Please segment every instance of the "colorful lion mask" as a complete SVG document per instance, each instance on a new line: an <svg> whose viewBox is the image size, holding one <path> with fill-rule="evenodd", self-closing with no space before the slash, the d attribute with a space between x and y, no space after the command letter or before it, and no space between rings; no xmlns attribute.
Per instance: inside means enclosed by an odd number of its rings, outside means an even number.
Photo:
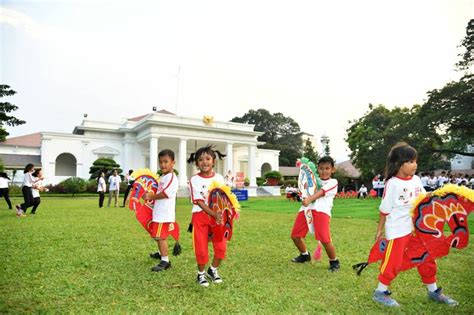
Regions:
<svg viewBox="0 0 474 315"><path fill-rule="evenodd" d="M414 203L412 218L414 226L414 230L405 252L401 270L407 270L426 262L448 255L451 248L461 249L466 247L469 241L468 216L474 209L474 191L465 187L449 184L433 192L420 195ZM382 259L385 255L385 251L388 243L386 239L382 239L375 243L370 252L369 257L367 262L354 265L353 268L357 270L358 276L367 265ZM451 234L445 235L443 230L446 222L450 230Z"/></svg>

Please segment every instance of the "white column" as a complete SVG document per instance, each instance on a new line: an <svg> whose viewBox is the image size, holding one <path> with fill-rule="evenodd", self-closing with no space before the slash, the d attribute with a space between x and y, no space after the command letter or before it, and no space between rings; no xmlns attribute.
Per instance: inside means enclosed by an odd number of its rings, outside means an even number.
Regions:
<svg viewBox="0 0 474 315"><path fill-rule="evenodd" d="M250 185L251 187L255 187L257 186L256 179L256 145L249 145L248 150L248 175L247 175L250 181Z"/></svg>
<svg viewBox="0 0 474 315"><path fill-rule="evenodd" d="M158 137L156 137L152 136L150 139L150 145L149 165L149 169L153 172L157 172L158 170Z"/></svg>
<svg viewBox="0 0 474 315"><path fill-rule="evenodd" d="M187 174L187 167L186 163L187 159L187 139L180 138L179 149L179 166L178 170L179 174L179 186L187 186L187 179L188 181Z"/></svg>
<svg viewBox="0 0 474 315"><path fill-rule="evenodd" d="M122 165L123 171L128 173L129 168L130 169L133 169L133 164L130 157L131 155L131 147L133 143L129 140L124 140L123 149L123 156Z"/></svg>
<svg viewBox="0 0 474 315"><path fill-rule="evenodd" d="M233 163L233 144L231 143L227 143L226 146L226 157L224 165L224 170L223 174L226 175L230 169L233 175L234 174Z"/></svg>

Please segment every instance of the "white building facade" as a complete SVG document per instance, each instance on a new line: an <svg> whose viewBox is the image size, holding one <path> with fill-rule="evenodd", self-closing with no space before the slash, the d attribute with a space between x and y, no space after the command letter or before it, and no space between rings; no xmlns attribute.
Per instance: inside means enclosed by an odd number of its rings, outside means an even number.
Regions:
<svg viewBox="0 0 474 315"><path fill-rule="evenodd" d="M55 184L74 175L88 180L90 167L97 158L106 157L114 159L125 173L130 169L148 168L154 171L158 171L158 154L161 149L172 149L175 153L175 168L179 173L179 184L183 191L187 189L187 180L198 171L195 166L186 162L190 154L210 143L227 156L222 160L218 160L215 166L215 172L225 175L229 170L233 173L242 172L250 179L249 196L256 196L256 178L262 175L262 171L278 170L279 151L262 149L257 149L257 137L262 133L253 131L255 125L214 121L208 117L201 119L180 116L164 111L160 111L118 122L109 122L85 119L80 126L75 127L72 134L49 132L42 132L26 136L11 138L0 144L0 157L4 162L6 169L21 169L30 161L41 161L34 164L42 167L46 183Z"/></svg>

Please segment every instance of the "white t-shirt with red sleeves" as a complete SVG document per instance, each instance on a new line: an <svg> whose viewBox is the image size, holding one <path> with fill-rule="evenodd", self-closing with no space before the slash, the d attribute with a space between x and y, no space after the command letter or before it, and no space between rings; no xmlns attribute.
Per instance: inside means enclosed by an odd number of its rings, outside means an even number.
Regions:
<svg viewBox="0 0 474 315"><path fill-rule="evenodd" d="M421 180L417 175L408 178L392 177L386 183L384 193L381 204L379 209L382 214L386 215L385 230L385 235L387 240L398 238L410 234L413 230L413 223L410 211L413 206L413 202L418 196L420 194L425 192Z"/></svg>
<svg viewBox="0 0 474 315"><path fill-rule="evenodd" d="M208 189L212 183L215 181L223 186L225 182L222 175L215 173L208 177L205 177L199 173L191 177L189 184L190 184L190 190L191 200L193 204L192 213L196 213L202 211L202 208L197 205L198 200L204 201L207 206L208 203L208 197L209 191Z"/></svg>
<svg viewBox="0 0 474 315"><path fill-rule="evenodd" d="M165 175L161 176L158 184L157 195L161 192L165 194L167 198L155 200L153 211L153 216L152 221L160 223L171 222L175 222L175 218L176 198L177 193L179 184L176 175L172 172Z"/></svg>
<svg viewBox="0 0 474 315"><path fill-rule="evenodd" d="M331 212L333 205L333 200L337 193L338 182L337 179L330 178L326 180L321 180L322 188L324 192L323 196L317 199L306 207L302 205L299 211L303 211L309 209L313 209L318 212L322 212L327 214L327 215L331 216Z"/></svg>

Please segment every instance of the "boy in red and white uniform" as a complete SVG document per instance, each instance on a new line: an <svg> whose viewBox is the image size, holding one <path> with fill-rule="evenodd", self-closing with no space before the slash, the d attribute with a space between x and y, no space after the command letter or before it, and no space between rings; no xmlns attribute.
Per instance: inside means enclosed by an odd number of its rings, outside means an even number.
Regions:
<svg viewBox="0 0 474 315"><path fill-rule="evenodd" d="M333 205L333 200L337 193L338 181L330 176L335 172L334 161L331 157L327 156L319 160L317 170L322 184L322 188L310 197L304 199L295 221L291 234L291 237L295 245L300 250L300 255L291 260L292 262L301 263L312 260L303 240L306 236L309 230L307 220L305 216L305 210L311 209L312 218L312 222L314 226L315 238L322 243L330 260L329 263L329 270L333 272L341 268L339 262L336 256L335 248L332 242L330 234L330 225L331 213Z"/></svg>
<svg viewBox="0 0 474 315"><path fill-rule="evenodd" d="M160 263L151 269L157 272L165 270L171 267L168 254L168 250L167 237L171 235L177 242L179 239L179 227L175 219L176 197L178 189L178 180L173 170L175 162L174 157L174 152L170 150L166 149L159 152L159 164L162 175L160 178L156 194L150 193L146 194L145 199L149 199L156 200L154 204L152 221L151 226L151 237L157 241L159 252L149 255L153 258L160 259Z"/></svg>

